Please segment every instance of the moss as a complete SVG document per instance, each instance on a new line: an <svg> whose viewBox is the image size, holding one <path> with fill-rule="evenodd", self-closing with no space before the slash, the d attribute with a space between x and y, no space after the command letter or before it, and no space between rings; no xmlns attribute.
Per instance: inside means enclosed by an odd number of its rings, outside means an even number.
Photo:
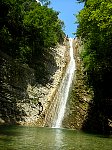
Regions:
<svg viewBox="0 0 112 150"><path fill-rule="evenodd" d="M79 41L74 41L74 51L75 55L76 69L74 76L74 80L73 81L71 90L69 95L69 99L67 105L65 117L63 122L63 126L67 128L81 129L82 127L82 125L86 117L88 112L89 102L91 101L92 97L92 92L85 84L85 77L82 65L82 62L80 56L80 47L78 43L77 44L75 43Z"/></svg>

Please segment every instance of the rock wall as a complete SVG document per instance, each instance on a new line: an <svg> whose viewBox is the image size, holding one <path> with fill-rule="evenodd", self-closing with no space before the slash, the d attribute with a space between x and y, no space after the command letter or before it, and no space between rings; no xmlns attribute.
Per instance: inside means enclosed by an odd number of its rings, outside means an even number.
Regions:
<svg viewBox="0 0 112 150"><path fill-rule="evenodd" d="M53 117L54 119L55 113L58 111L56 111L58 103L58 90L60 86L62 80L67 66L69 61L69 53L68 48L69 50L69 44L67 40L65 43L65 46L59 46L57 50L59 51L57 51L56 60L57 66L59 67L58 69L53 76L53 80L54 79L50 89L49 88L49 93L46 98L47 99L46 108L43 112L42 115L44 115L44 119L40 118L38 121L38 124L41 124L43 126L52 127Z"/></svg>
<svg viewBox="0 0 112 150"><path fill-rule="evenodd" d="M45 124L46 112L49 108L50 103L52 103L53 98L60 83L62 79L64 71L69 60L68 59L67 45L65 44L63 45L58 45L56 49L52 49L51 52L56 62L56 66L52 66L52 62L48 64L48 68L50 68L50 72L53 72L51 77L50 75L50 77L52 80L52 82L48 82L47 84L39 84L36 80L35 74L35 70L34 70L30 68L25 64L23 65L13 60L8 56L0 51L0 91L1 89L0 96L0 124L12 124L31 125L44 126Z"/></svg>
<svg viewBox="0 0 112 150"><path fill-rule="evenodd" d="M69 95L69 99L67 103L65 116L63 122L63 127L67 128L80 129L81 129L85 120L87 115L88 115L88 109L90 102L91 104L92 96L93 93L92 93L91 89L88 88L85 83L85 79L82 61L81 62L80 54L82 49L82 45L80 39L76 38L75 37L73 44L74 51L74 55L76 66L76 70L74 76L74 78L70 93Z"/></svg>

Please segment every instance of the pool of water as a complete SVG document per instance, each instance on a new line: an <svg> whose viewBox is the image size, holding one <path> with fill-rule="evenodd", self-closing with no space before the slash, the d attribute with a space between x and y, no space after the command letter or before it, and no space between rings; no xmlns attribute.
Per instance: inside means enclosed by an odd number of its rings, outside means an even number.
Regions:
<svg viewBox="0 0 112 150"><path fill-rule="evenodd" d="M50 128L44 128L32 127L12 126L0 126L0 150L111 150L112 148L112 137L103 137L105 136L87 134L85 133L73 130Z"/></svg>

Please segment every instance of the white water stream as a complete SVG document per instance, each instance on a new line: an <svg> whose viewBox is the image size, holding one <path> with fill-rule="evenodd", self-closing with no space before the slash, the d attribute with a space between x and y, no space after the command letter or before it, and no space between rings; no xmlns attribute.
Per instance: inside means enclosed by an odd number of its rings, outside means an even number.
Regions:
<svg viewBox="0 0 112 150"><path fill-rule="evenodd" d="M59 98L59 103L60 101L58 110L57 115L57 117L55 119L52 127L55 128L60 128L61 126L65 111L66 107L66 105L69 93L70 87L72 82L75 69L75 63L73 51L73 45L72 47L73 41L73 39L71 38L69 38L70 50L70 61L68 65L68 67L66 71L65 75L62 81L62 83L60 87Z"/></svg>

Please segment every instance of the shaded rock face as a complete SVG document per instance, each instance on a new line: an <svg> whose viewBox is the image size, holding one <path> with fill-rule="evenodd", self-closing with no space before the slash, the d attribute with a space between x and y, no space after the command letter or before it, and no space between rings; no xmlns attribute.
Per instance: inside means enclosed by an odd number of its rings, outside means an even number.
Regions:
<svg viewBox="0 0 112 150"><path fill-rule="evenodd" d="M0 51L0 124L13 124L32 125L43 126L45 121L45 117L46 111L49 107L48 107L50 102L51 103L54 92L57 88L62 78L64 68L65 68L67 61L66 50L66 46L64 45L57 45L59 46L55 49L56 50L52 49L52 54L54 57L55 63L49 60L48 61L46 60L47 69L49 70L50 76L49 75L50 80L44 84L40 84L42 83L37 81L35 74L35 70L30 68L26 65L23 65L13 60L8 56ZM40 79L41 81L41 76Z"/></svg>
<svg viewBox="0 0 112 150"><path fill-rule="evenodd" d="M91 90L85 84L84 77L85 79L84 73L83 66L80 56L81 49L82 49L80 40L76 38L73 42L74 54L75 61L76 65L76 70L74 76L73 82L69 93L69 97L67 103L64 118L62 123L62 127L67 128L78 129L82 129L82 127L85 121L88 114L88 109L91 102L92 104L92 98L93 94ZM55 120L55 113L57 116L57 112L59 105L59 89L60 85L59 83L59 87L54 91L54 95L50 104L46 112L45 119L45 126L47 126L52 127L53 123L53 120ZM62 82L58 82L60 83ZM69 50L69 47L68 48ZM68 57L69 59L69 56Z"/></svg>
<svg viewBox="0 0 112 150"><path fill-rule="evenodd" d="M51 88L49 100L48 102L49 102L46 110L45 111L45 117L44 121L43 126L52 127L54 124L57 114L60 102L59 99L60 101L59 95L60 97L60 88L62 81L62 80L65 75L66 70L68 66L69 60L70 62L69 49L69 41L67 37L65 40L65 47L62 46L58 48L57 54L59 54L56 57L56 62L59 67L59 68L55 73L53 79L54 77L53 87Z"/></svg>
<svg viewBox="0 0 112 150"><path fill-rule="evenodd" d="M69 96L66 108L66 111L63 122L63 127L68 128L78 129L82 129L83 124L86 119L86 117L88 114L88 109L90 102L91 104L92 94L93 94L91 90L85 84L84 78L84 74L83 65L80 56L81 49L82 49L80 40L76 38L73 42L74 54L75 61L76 65L76 70L75 72L73 81Z"/></svg>
<svg viewBox="0 0 112 150"><path fill-rule="evenodd" d="M24 106L24 104L29 105L32 103L27 90L28 86L28 84L34 85L35 83L35 81L34 70L30 69L26 66L21 65L15 62L10 58L6 55L1 52L0 55L0 94L0 117L1 123L12 124L14 124L19 123L19 122L24 120L25 119L24 116L27 116L27 113L22 105ZM26 106L27 108L28 110L28 106Z"/></svg>
<svg viewBox="0 0 112 150"><path fill-rule="evenodd" d="M102 99L102 97L98 94L96 95L93 90L87 85L87 77L83 67L83 61L81 60L81 56L80 54L83 49L83 45L81 45L81 40L76 38L74 41L74 55L76 63L76 70L73 83L69 97L68 103L67 103L65 116L63 122L63 127L76 129L80 129L87 132L97 133L104 134L111 134L112 132L112 109L112 99L110 98Z"/></svg>

